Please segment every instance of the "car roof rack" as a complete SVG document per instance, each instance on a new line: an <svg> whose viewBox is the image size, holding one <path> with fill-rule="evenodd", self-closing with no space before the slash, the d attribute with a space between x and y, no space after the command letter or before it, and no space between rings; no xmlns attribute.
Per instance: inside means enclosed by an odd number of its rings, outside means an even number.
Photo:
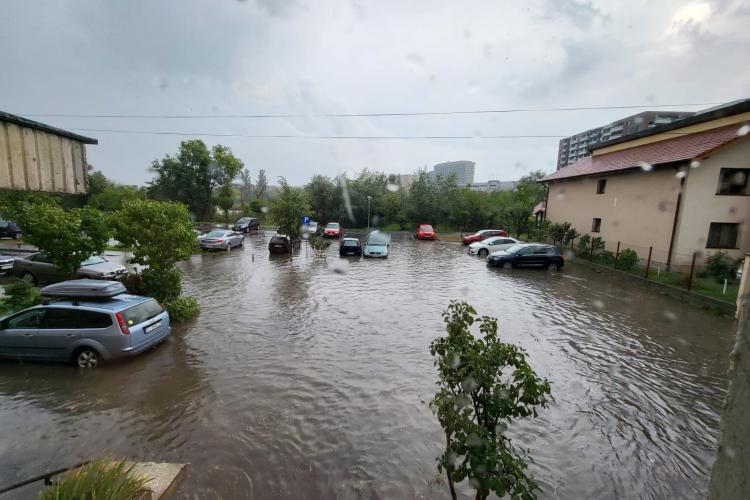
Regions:
<svg viewBox="0 0 750 500"><path fill-rule="evenodd" d="M84 279L73 280L65 281L46 286L40 290L40 294L46 298L90 299L99 300L109 299L113 297L127 292L126 288L121 282L117 281Z"/></svg>

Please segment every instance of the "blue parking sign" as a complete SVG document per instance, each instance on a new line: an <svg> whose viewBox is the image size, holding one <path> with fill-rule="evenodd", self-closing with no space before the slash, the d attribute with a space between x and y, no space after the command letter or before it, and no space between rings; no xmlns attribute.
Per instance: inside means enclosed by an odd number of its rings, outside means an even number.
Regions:
<svg viewBox="0 0 750 500"><path fill-rule="evenodd" d="M302 223L304 225L309 225L310 221L310 217L308 216L303 216Z"/></svg>

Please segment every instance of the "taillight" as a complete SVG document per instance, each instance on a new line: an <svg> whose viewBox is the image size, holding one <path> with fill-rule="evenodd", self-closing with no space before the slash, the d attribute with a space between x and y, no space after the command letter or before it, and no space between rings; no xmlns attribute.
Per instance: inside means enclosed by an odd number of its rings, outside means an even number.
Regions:
<svg viewBox="0 0 750 500"><path fill-rule="evenodd" d="M116 318L121 331L124 335L130 335L130 333L126 322L122 314L123 313L117 312L116 314Z"/></svg>

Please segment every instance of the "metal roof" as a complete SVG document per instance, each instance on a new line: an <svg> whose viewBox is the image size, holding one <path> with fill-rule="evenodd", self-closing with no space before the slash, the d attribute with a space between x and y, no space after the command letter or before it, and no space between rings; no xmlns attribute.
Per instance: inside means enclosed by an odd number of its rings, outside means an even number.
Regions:
<svg viewBox="0 0 750 500"><path fill-rule="evenodd" d="M98 140L96 139L80 135L36 121L31 120L2 111L0 111L0 121L13 123L22 127L31 128L60 136L66 137L85 144L98 144Z"/></svg>
<svg viewBox="0 0 750 500"><path fill-rule="evenodd" d="M741 124L735 124L697 133L686 134L675 138L595 156L585 157L543 178L540 182L545 182L576 177L614 172L637 168L641 168L645 164L653 166L696 159L702 159L718 148L747 137L742 137L737 134Z"/></svg>

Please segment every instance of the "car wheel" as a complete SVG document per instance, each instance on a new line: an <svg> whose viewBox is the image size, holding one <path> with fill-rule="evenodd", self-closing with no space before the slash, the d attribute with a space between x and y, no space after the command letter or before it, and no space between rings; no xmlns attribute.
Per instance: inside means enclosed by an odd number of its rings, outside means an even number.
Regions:
<svg viewBox="0 0 750 500"><path fill-rule="evenodd" d="M226 251L229 252L231 251L231 243L227 243L226 246Z"/></svg>
<svg viewBox="0 0 750 500"><path fill-rule="evenodd" d="M96 368L99 364L101 360L101 356L97 351L92 348L85 347L80 349L76 351L74 358L75 362L79 368L85 368L92 369Z"/></svg>
<svg viewBox="0 0 750 500"><path fill-rule="evenodd" d="M500 269L504 269L506 265L506 262L504 261L500 261L497 265Z"/></svg>
<svg viewBox="0 0 750 500"><path fill-rule="evenodd" d="M36 280L35 276L31 273L27 271L23 273L22 273L20 277L24 281L30 284L36 284Z"/></svg>
<svg viewBox="0 0 750 500"><path fill-rule="evenodd" d="M242 247L244 246L244 239L243 237L240 241L239 246Z"/></svg>
<svg viewBox="0 0 750 500"><path fill-rule="evenodd" d="M488 255L489 251L486 249L481 249L478 251L478 255L481 257L485 257Z"/></svg>
<svg viewBox="0 0 750 500"><path fill-rule="evenodd" d="M544 267L545 270L550 270L553 264L548 262L548 263L545 264Z"/></svg>
<svg viewBox="0 0 750 500"><path fill-rule="evenodd" d="M14 240L19 240L21 237L21 233L19 232L20 233L16 233L13 237Z"/></svg>
<svg viewBox="0 0 750 500"><path fill-rule="evenodd" d="M560 271L562 268L562 266L558 264L556 264L555 267L556 271Z"/></svg>

